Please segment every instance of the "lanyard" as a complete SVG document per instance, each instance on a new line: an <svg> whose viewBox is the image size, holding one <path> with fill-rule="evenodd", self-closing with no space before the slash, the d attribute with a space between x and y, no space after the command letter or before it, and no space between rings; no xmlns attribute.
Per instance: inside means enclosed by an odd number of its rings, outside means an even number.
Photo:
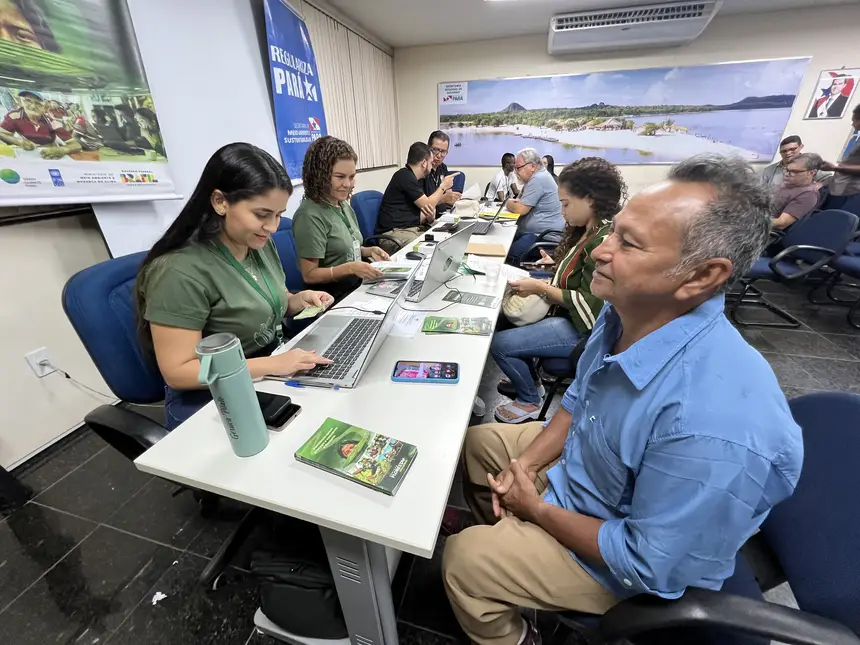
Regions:
<svg viewBox="0 0 860 645"><path fill-rule="evenodd" d="M260 262L256 262L258 268L265 284L268 293L264 292L256 280L253 279L242 265L224 245L223 243L217 242L217 248L225 258L242 276L245 280L270 306L275 315L275 327L281 315L280 299L276 291L272 286ZM249 254L254 254L257 252L249 249ZM252 255L255 262L258 256Z"/></svg>
<svg viewBox="0 0 860 645"><path fill-rule="evenodd" d="M338 208L329 202L327 202L327 206L338 214L350 234L355 238L355 232L349 219L345 214L342 207Z"/></svg>

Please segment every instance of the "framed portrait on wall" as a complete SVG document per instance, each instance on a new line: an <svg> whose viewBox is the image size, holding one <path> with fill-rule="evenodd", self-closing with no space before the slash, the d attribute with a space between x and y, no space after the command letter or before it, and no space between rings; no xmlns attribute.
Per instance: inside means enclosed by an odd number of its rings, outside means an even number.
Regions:
<svg viewBox="0 0 860 645"><path fill-rule="evenodd" d="M808 108L804 119L838 119L843 117L850 103L860 77L860 68L852 69L826 70L821 72Z"/></svg>

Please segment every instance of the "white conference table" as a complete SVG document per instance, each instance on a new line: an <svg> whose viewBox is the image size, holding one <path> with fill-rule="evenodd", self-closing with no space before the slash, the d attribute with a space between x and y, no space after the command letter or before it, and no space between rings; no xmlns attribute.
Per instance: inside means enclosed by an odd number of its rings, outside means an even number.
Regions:
<svg viewBox="0 0 860 645"><path fill-rule="evenodd" d="M270 446L252 458L238 458L232 451L215 407L211 402L134 461L141 471L319 525L321 529L352 645L395 645L398 641L390 584L402 551L431 559L492 337L451 334L423 334L419 331L413 338L389 336L354 389L292 388L279 381L261 381L254 385L260 391L289 395L303 410L282 432L270 432ZM293 454L329 416L418 446L418 456L394 498L296 461ZM460 364L460 381L456 385L394 383L390 377L397 360L452 361ZM459 276L447 284L462 291L502 296L507 281L504 267L495 281L484 276ZM439 312L427 312L420 315L489 317L495 326L498 309L454 304ZM516 226L496 222L488 235L471 237L472 242L502 245L507 251L512 242ZM271 624L259 610L254 622L260 630L276 638L293 643L332 643L292 635ZM450 288L443 286L419 303L403 303L404 310L436 310L450 304L441 300ZM336 306L371 300L364 286ZM483 263L503 265L504 258L484 256ZM415 243L410 243L395 258L403 258ZM437 242L448 237L444 234L434 233Z"/></svg>

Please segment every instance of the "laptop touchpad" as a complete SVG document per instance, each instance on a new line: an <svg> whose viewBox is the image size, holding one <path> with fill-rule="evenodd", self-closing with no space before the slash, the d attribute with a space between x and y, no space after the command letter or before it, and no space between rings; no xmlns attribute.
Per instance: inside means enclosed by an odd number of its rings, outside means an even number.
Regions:
<svg viewBox="0 0 860 645"><path fill-rule="evenodd" d="M349 320L341 316L323 316L318 322L300 341L292 347L295 348L310 351L315 351L319 354L323 354L325 350L334 340Z"/></svg>

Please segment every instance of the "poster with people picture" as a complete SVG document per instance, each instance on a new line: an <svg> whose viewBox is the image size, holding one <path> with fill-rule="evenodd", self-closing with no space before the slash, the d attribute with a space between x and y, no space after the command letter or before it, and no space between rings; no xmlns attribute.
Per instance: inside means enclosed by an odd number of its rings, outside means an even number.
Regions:
<svg viewBox="0 0 860 645"><path fill-rule="evenodd" d="M821 72L808 109L805 119L838 119L843 117L850 103L860 77L860 68L852 69L826 70Z"/></svg>
<svg viewBox="0 0 860 645"><path fill-rule="evenodd" d="M127 201L176 197L168 167L166 148L125 0L0 0L0 206L88 202Z"/></svg>

